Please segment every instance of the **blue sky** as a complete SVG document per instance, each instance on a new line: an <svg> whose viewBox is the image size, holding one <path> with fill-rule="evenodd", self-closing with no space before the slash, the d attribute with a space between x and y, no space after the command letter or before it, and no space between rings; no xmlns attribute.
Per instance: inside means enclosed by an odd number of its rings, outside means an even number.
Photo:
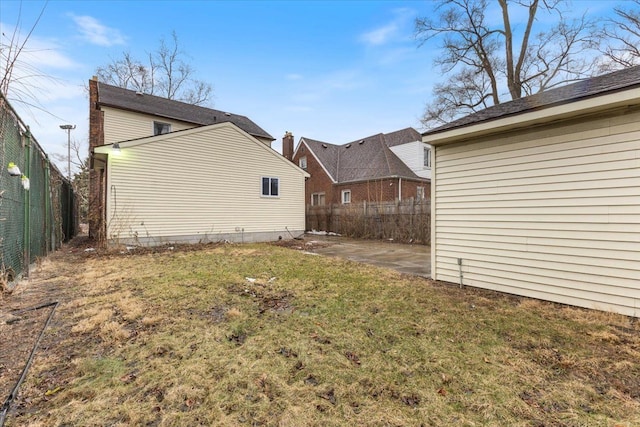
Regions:
<svg viewBox="0 0 640 427"><path fill-rule="evenodd" d="M280 152L284 131L292 131L297 142L302 136L334 143L343 143L380 132L389 132L410 126L420 129L419 119L440 75L431 65L436 45L428 44L419 48L413 36L415 18L433 13L433 3L425 1L64 1L50 0L28 44L29 54L24 58L57 80L40 82L42 104L51 115L38 112L34 115L16 104L16 108L46 152L66 155L66 135L58 126L64 123L77 124L71 138L85 143L88 137L88 99L84 88L98 66L104 65L128 51L137 58L157 48L162 37L169 39L174 29L199 79L211 83L214 88L214 108L248 116L277 139L272 146ZM4 34L9 35L18 22L18 10L22 7L21 30L28 31L45 3L38 0L1 0L0 21ZM591 9L594 14L603 2L575 2L577 11Z"/></svg>

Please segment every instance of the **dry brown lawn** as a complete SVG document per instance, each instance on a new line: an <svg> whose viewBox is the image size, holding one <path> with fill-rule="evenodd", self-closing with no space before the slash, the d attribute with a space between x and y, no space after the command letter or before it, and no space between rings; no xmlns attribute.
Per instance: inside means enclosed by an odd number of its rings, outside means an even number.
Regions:
<svg viewBox="0 0 640 427"><path fill-rule="evenodd" d="M443 284L370 266L317 256L270 244L159 248L138 253L84 252L83 247L66 247L43 262L30 279L0 301L1 326L0 398L4 399L15 382L46 313L17 311L53 300L61 301L7 419L8 426L127 426L131 425L364 426L640 426L640 325L632 318Z"/></svg>

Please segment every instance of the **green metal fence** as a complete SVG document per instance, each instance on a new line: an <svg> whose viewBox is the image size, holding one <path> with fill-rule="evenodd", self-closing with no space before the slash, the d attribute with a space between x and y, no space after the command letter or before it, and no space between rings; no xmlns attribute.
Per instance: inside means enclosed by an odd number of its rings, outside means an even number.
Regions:
<svg viewBox="0 0 640 427"><path fill-rule="evenodd" d="M60 247L61 243L76 235L77 221L75 197L69 182L52 163L24 123L10 105L6 98L0 94L0 183L0 284L9 284L20 277L28 275L29 266L38 259ZM8 168L11 162L20 170L20 174L15 175L15 169ZM28 178L28 190L24 182Z"/></svg>

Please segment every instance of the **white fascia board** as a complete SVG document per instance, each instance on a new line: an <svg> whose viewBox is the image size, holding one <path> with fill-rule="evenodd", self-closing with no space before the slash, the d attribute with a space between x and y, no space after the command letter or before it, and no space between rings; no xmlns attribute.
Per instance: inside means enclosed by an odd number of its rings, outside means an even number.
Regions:
<svg viewBox="0 0 640 427"><path fill-rule="evenodd" d="M444 131L432 134L423 135L423 142L436 146L456 142L461 140L540 124L548 122L572 118L578 116L616 108L640 104L640 87L634 89L602 95L538 110L504 117Z"/></svg>

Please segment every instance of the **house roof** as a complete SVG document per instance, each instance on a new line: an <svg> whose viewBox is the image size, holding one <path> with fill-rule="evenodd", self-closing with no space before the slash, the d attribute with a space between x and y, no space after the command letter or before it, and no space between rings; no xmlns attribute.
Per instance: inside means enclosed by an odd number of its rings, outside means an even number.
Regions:
<svg viewBox="0 0 640 427"><path fill-rule="evenodd" d="M148 94L140 94L134 91L98 82L98 105L138 112L199 125L207 125L226 122L231 122L252 136L274 140L272 136L248 118L244 116L199 106Z"/></svg>
<svg viewBox="0 0 640 427"><path fill-rule="evenodd" d="M425 132L421 135L430 135L449 130L463 127L538 110L569 103L588 98L640 86L640 66L636 66L594 77L511 101L495 105Z"/></svg>
<svg viewBox="0 0 640 427"><path fill-rule="evenodd" d="M421 140L421 134L412 128L407 128L398 131L386 134L381 133L363 138L341 145L337 145L303 137L300 141L305 143L330 175L334 182L348 182L383 178L395 176L417 179L421 179L389 149L393 146Z"/></svg>

